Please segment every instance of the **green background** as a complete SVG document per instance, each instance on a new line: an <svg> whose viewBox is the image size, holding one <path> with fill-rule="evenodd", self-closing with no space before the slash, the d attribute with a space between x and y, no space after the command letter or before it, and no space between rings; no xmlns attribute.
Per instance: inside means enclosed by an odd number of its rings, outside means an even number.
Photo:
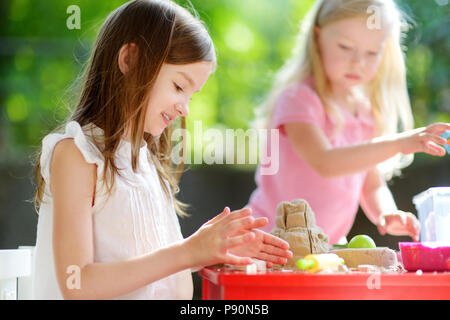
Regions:
<svg viewBox="0 0 450 320"><path fill-rule="evenodd" d="M37 150L43 137L68 115L68 108L74 108L73 84L88 56L98 30L108 13L124 2L117 0L106 1L78 0L3 0L0 5L1 24L0 29L0 162L23 161L32 152ZM263 100L271 85L275 73L289 55L294 44L299 22L314 1L308 0L198 0L191 3L206 24L215 43L218 54L218 69L206 84L201 92L195 95L190 105L188 128L192 128L192 119L202 121L203 129L212 128L247 129L254 116L254 110ZM409 88L416 125L421 126L437 121L450 122L450 91L448 83L450 34L449 7L445 0L411 0L397 2L418 23L406 39ZM70 30L66 27L67 7L74 4L81 8L81 30ZM184 6L189 6L189 2L177 1ZM432 161L431 157L425 157L422 161Z"/></svg>

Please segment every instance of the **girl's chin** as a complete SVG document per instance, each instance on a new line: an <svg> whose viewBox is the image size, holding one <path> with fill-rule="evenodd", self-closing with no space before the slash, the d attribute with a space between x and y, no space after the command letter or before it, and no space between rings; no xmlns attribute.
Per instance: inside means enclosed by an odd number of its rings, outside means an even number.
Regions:
<svg viewBox="0 0 450 320"><path fill-rule="evenodd" d="M347 79L343 80L345 81L340 81L334 84L333 87L340 90L345 91L347 91L359 86L360 86L364 83L363 82L359 80L359 81Z"/></svg>
<svg viewBox="0 0 450 320"><path fill-rule="evenodd" d="M151 135L156 137L161 135L168 126L162 120L159 124L156 120L155 122L154 120L153 125L149 125L145 126L144 131L147 133L151 134Z"/></svg>

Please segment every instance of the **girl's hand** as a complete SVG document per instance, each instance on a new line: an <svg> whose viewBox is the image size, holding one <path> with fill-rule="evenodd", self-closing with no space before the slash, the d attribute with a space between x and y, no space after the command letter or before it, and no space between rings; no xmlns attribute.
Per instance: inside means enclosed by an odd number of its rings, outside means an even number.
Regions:
<svg viewBox="0 0 450 320"><path fill-rule="evenodd" d="M254 240L256 235L251 229L263 227L267 222L263 219L256 219L251 216L251 210L247 208L231 212L227 206L223 212L206 223L201 226L195 233L185 240L185 247L190 266L205 266L220 263L225 263L241 265L246 264L250 264L252 261L250 257L239 257L229 252L229 250Z"/></svg>
<svg viewBox="0 0 450 320"><path fill-rule="evenodd" d="M267 267L272 268L274 263L276 264L286 264L288 258L291 258L293 254L289 249L289 244L285 241L277 237L258 229L251 230L255 235L255 238L251 241L230 250L231 253L240 256L246 256L262 260L266 262Z"/></svg>
<svg viewBox="0 0 450 320"><path fill-rule="evenodd" d="M378 230L381 235L388 233L395 236L408 235L412 237L414 241L419 241L420 223L416 217L411 213L398 210L399 211L389 214L382 214L379 219Z"/></svg>
<svg viewBox="0 0 450 320"><path fill-rule="evenodd" d="M288 258L292 257L292 252L288 250L289 248L289 243L277 237L258 229L254 229L249 232L255 233L255 238L252 240L229 250L231 254L242 257L249 257L261 260L266 261L267 267L272 267L274 263L279 264L285 264ZM259 218L254 220L262 227L268 223L268 218ZM243 231L238 231L234 236L248 232L247 230ZM227 215L227 211L224 211L223 215Z"/></svg>
<svg viewBox="0 0 450 320"><path fill-rule="evenodd" d="M447 145L447 140L439 136L450 128L450 123L435 123L423 128L421 128L405 132L400 134L400 138L398 140L400 148L400 152L404 154L410 154L414 153L421 152L427 153L434 156L443 156L446 154L446 150L439 145Z"/></svg>

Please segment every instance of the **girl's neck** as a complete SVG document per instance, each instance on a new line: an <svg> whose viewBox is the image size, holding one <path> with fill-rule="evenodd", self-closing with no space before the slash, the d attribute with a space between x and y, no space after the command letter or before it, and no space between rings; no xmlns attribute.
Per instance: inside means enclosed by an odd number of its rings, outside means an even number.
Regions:
<svg viewBox="0 0 450 320"><path fill-rule="evenodd" d="M129 143L131 143L132 142L131 137L131 131L128 129L126 129L124 134L123 135L121 139ZM140 147L142 147L146 145L144 141L144 139L141 143Z"/></svg>
<svg viewBox="0 0 450 320"><path fill-rule="evenodd" d="M332 103L336 104L341 108L354 115L354 116L358 116L360 108L371 108L367 100L365 91L363 87L357 86L359 87L353 87L346 90L339 89L331 91L331 97Z"/></svg>
<svg viewBox="0 0 450 320"><path fill-rule="evenodd" d="M348 101L348 102L352 101L356 98L360 98L364 96L364 88L358 86L347 88L336 86L331 85L331 96L333 100L344 102Z"/></svg>
<svg viewBox="0 0 450 320"><path fill-rule="evenodd" d="M349 97L353 95L353 88L347 88L337 85L330 84L331 94L334 99L339 99L339 100L348 98Z"/></svg>

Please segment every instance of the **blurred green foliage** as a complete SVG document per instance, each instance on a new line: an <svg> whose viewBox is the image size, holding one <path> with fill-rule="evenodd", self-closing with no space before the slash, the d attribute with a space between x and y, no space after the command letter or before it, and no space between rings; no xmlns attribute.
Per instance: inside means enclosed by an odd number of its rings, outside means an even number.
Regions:
<svg viewBox="0 0 450 320"><path fill-rule="evenodd" d="M120 0L1 0L0 8L0 159L16 160L30 152L30 146L39 147L42 138L68 115L68 111L62 102L87 59L99 28L109 12L126 1ZM206 84L201 92L195 95L191 104L188 128L192 128L192 119L202 120L203 128L247 128L254 115L253 111L263 100L270 87L275 73L281 66L293 47L299 22L314 1L309 0L193 0L189 2L179 0L180 5L189 7L191 3L207 26L214 41L218 52L218 69ZM448 80L449 71L450 21L449 6L447 2L439 0L403 0L398 3L418 23L406 39L409 88L417 127L437 120L450 122L450 90ZM67 7L75 4L81 8L81 30L70 30L66 27Z"/></svg>

